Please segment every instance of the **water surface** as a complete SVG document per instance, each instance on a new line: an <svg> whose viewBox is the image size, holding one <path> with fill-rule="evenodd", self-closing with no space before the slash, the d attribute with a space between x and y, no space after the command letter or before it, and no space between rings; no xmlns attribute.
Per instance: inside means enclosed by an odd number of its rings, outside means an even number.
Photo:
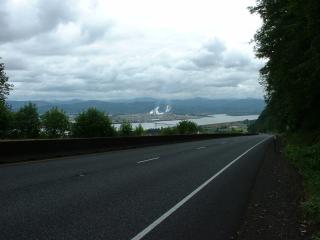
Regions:
<svg viewBox="0 0 320 240"><path fill-rule="evenodd" d="M225 114L213 114L215 115L210 115L208 116L195 119L189 119L189 120L194 122L200 126L203 125L221 123L233 122L238 121L243 121L247 119L250 120L255 120L260 116L258 115L248 115L236 116L232 116ZM164 121L144 122L140 123L145 130L149 129L165 127L172 127L177 125L181 120L172 120L168 121ZM134 128L140 124L138 123L131 123ZM112 124L117 128L119 128L120 124Z"/></svg>

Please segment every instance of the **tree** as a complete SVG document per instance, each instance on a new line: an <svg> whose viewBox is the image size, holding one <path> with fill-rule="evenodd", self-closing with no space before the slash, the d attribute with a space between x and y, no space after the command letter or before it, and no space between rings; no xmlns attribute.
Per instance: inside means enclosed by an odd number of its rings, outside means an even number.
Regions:
<svg viewBox="0 0 320 240"><path fill-rule="evenodd" d="M5 67L4 63L0 63L0 138L3 138L8 136L10 129L12 126L12 113L8 107L5 102L6 97L9 95L9 91L12 89L13 85L9 84L8 81L9 79L5 72Z"/></svg>
<svg viewBox="0 0 320 240"><path fill-rule="evenodd" d="M8 83L8 79L9 79L4 70L5 70L5 66L4 63L0 63L0 102L4 102L6 98L9 94L9 92L12 88L14 86Z"/></svg>
<svg viewBox="0 0 320 240"><path fill-rule="evenodd" d="M133 128L131 123L127 121L125 121L121 123L119 130L119 134L122 136L129 136L133 134Z"/></svg>
<svg viewBox="0 0 320 240"><path fill-rule="evenodd" d="M262 118L268 121L272 121L272 125L279 131L287 131L291 132L304 131L320 131L319 121L320 113L317 109L320 104L320 94L319 96L320 83L319 79L320 73L320 30L319 26L320 18L320 1L314 0L278 1L262 0L258 0L256 6L251 8L251 12L259 14L263 21L262 27L257 32L254 39L256 44L255 48L257 57L268 60L265 65L260 71L261 75L261 84L265 87L266 93L267 108L265 113L271 116ZM263 125L268 126L270 123Z"/></svg>
<svg viewBox="0 0 320 240"><path fill-rule="evenodd" d="M165 127L160 129L160 134L163 135L173 135L178 134L177 127Z"/></svg>
<svg viewBox="0 0 320 240"><path fill-rule="evenodd" d="M103 112L98 110L95 108L90 108L78 115L75 119L75 123L74 123L72 128L72 132L75 137L89 137L87 138L96 137L105 137L114 136L115 132L115 130L112 125L112 123L108 115Z"/></svg>
<svg viewBox="0 0 320 240"><path fill-rule="evenodd" d="M30 102L28 104L23 107L19 109L19 111L14 114L14 125L17 131L18 138L19 137L26 138L35 138L39 136L40 128L40 121L38 111L36 105Z"/></svg>
<svg viewBox="0 0 320 240"><path fill-rule="evenodd" d="M140 136L144 135L144 129L140 123L135 129L133 134L136 136Z"/></svg>
<svg viewBox="0 0 320 240"><path fill-rule="evenodd" d="M8 136L9 134L9 132L12 126L12 113L5 103L1 101L0 102L0 138L4 138Z"/></svg>
<svg viewBox="0 0 320 240"><path fill-rule="evenodd" d="M45 113L41 116L42 124L44 131L46 135L47 136L51 138L61 137L65 136L67 130L69 130L70 122L69 124L69 119L65 112L61 110L56 107L55 107Z"/></svg>
<svg viewBox="0 0 320 240"><path fill-rule="evenodd" d="M191 121L185 120L184 121L180 121L177 126L177 130L179 134L193 134L198 132L198 128L197 124Z"/></svg>

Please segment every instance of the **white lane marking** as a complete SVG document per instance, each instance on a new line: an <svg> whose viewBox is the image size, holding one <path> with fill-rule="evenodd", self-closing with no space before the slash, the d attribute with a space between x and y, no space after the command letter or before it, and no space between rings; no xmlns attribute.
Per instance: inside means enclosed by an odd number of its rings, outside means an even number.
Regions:
<svg viewBox="0 0 320 240"><path fill-rule="evenodd" d="M196 150L204 149L208 147L205 146L200 147L196 148Z"/></svg>
<svg viewBox="0 0 320 240"><path fill-rule="evenodd" d="M159 159L161 157L156 157L152 158L140 161L137 162L138 164L151 161Z"/></svg>
<svg viewBox="0 0 320 240"><path fill-rule="evenodd" d="M192 192L175 205L161 216L143 230L130 240L139 240L141 239L158 225L162 222L178 209L183 205L201 190L222 173L241 158L242 157L257 146L264 142L268 140L270 138L266 138L253 146L240 155L235 159L228 164L210 178L207 180Z"/></svg>

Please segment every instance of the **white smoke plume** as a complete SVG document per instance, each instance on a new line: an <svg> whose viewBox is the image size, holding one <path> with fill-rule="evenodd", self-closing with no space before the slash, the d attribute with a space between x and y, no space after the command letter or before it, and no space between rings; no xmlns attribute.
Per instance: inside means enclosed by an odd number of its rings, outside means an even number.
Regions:
<svg viewBox="0 0 320 240"><path fill-rule="evenodd" d="M160 106L158 106L150 111L149 114L152 115L162 115L166 113L169 113L171 111L172 107L170 105L166 105L166 108L164 112L160 112L160 110L159 112Z"/></svg>

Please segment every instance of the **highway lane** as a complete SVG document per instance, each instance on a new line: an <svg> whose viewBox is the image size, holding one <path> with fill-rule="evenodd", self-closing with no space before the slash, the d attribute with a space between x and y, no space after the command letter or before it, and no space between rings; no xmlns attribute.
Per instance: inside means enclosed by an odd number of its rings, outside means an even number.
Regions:
<svg viewBox="0 0 320 240"><path fill-rule="evenodd" d="M209 183L144 236L143 239L228 239L235 231L244 211L256 173L269 143L267 135L216 139L143 148L62 158L54 160L0 166L0 239L125 239L140 238L142 232L150 230L150 225L174 206L239 156L257 144L261 142Z"/></svg>

